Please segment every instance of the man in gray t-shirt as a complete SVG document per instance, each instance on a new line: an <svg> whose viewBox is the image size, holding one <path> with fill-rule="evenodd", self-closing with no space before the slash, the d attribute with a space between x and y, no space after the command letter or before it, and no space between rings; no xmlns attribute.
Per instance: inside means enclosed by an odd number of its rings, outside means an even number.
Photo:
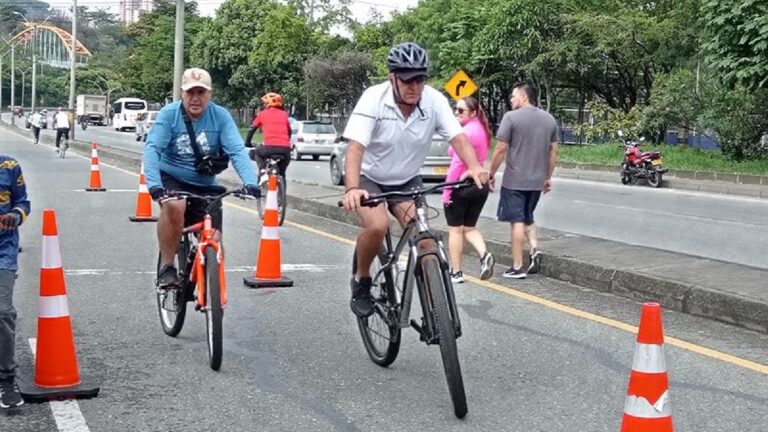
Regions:
<svg viewBox="0 0 768 432"><path fill-rule="evenodd" d="M512 224L512 240L513 266L502 274L503 277L520 279L539 270L540 255L533 214L542 192L547 193L551 188L551 179L555 166L558 149L558 130L556 122L551 114L534 106L535 96L535 89L531 84L523 83L515 85L511 99L513 110L505 114L497 133L497 142L492 159L490 171L492 181L503 159L506 163L500 194L497 220ZM531 246L529 268L523 270L523 246L526 236Z"/></svg>

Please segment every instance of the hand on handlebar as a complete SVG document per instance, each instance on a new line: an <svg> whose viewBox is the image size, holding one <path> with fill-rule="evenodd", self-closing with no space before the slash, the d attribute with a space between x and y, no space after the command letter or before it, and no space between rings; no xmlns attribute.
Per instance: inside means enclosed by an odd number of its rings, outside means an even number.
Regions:
<svg viewBox="0 0 768 432"><path fill-rule="evenodd" d="M362 207L361 201L368 198L370 194L366 190L355 187L348 189L343 196L342 201L343 206L346 210L351 211L355 211Z"/></svg>

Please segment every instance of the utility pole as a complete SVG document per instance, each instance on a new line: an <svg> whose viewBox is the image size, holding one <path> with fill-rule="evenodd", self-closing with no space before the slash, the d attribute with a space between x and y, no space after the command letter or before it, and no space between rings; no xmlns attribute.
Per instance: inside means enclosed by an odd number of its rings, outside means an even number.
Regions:
<svg viewBox="0 0 768 432"><path fill-rule="evenodd" d="M181 81L184 59L184 29L185 13L184 0L176 0L176 19L175 26L174 49L174 67L173 90L173 101L179 101L181 94Z"/></svg>
<svg viewBox="0 0 768 432"><path fill-rule="evenodd" d="M309 83L307 78L307 74L305 72L306 99L306 120L310 120L310 102ZM310 30L311 31L313 24L314 0L310 0L309 18Z"/></svg>
<svg viewBox="0 0 768 432"><path fill-rule="evenodd" d="M37 24L33 24L32 50L32 70L31 105L31 113L35 113L36 101L36 67L37 59L36 55L37 29Z"/></svg>
<svg viewBox="0 0 768 432"><path fill-rule="evenodd" d="M71 34L72 38L71 45L70 81L69 107L70 117L70 139L75 140L75 87L76 49L77 15L77 0L73 0L73 10L72 29Z"/></svg>

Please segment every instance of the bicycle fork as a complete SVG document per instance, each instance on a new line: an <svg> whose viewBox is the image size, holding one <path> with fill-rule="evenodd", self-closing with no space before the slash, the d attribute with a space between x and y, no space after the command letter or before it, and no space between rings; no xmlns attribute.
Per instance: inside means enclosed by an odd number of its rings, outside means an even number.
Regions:
<svg viewBox="0 0 768 432"><path fill-rule="evenodd" d="M211 247L216 251L216 255L217 263L221 302L222 309L226 308L227 300L227 294L223 250L219 244L215 243L208 244L202 243L197 247L194 270L194 278L193 282L197 282L197 295L196 310L204 311L211 307L206 304L206 282L205 269L206 263L205 252L206 248Z"/></svg>

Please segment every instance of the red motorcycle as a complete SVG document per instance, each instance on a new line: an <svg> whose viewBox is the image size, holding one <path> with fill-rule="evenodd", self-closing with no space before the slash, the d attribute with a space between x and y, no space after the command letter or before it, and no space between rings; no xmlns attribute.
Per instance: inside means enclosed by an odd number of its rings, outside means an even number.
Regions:
<svg viewBox="0 0 768 432"><path fill-rule="evenodd" d="M666 173L669 169L663 168L661 155L659 151L650 151L644 152L638 147L642 144L643 138L638 141L623 139L623 132L618 130L618 136L624 141L621 145L624 149L624 159L621 164L621 180L622 184L634 184L640 179L645 179L648 186L655 188L661 187L662 182L662 174Z"/></svg>

